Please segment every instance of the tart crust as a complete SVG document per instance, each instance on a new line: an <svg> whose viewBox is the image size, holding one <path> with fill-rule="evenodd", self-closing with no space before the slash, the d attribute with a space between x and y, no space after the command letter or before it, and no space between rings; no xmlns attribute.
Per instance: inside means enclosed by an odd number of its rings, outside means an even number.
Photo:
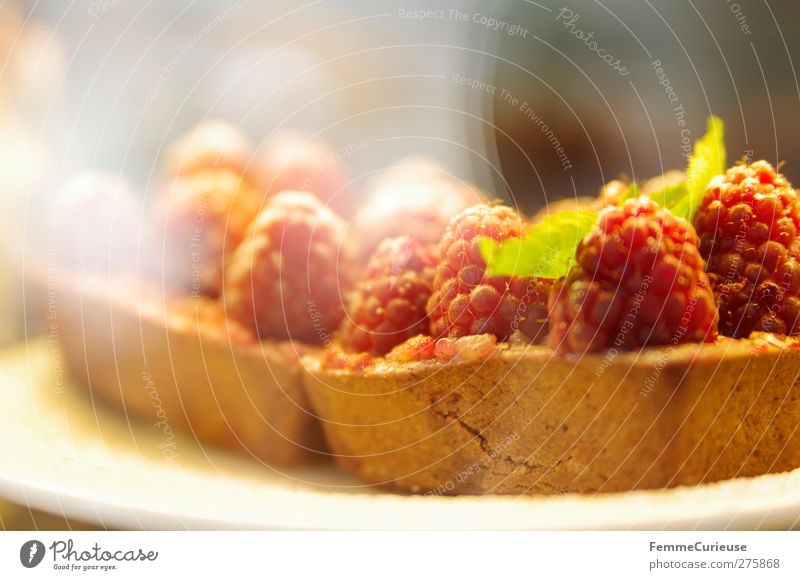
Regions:
<svg viewBox="0 0 800 580"><path fill-rule="evenodd" d="M341 466L363 480L393 489L436 494L553 494L573 492L608 492L688 485L789 470L800 466L800 407L797 379L800 372L800 351L797 340L763 335L747 340L722 339L715 344L649 348L639 352L623 352L572 358L557 355L545 347L502 346L486 360L460 363L423 362L398 365L381 363L365 371L326 370L307 357L306 385L312 404L322 420L327 441Z"/></svg>
<svg viewBox="0 0 800 580"><path fill-rule="evenodd" d="M176 311L173 307L161 308L151 303L137 304L129 297L109 298L108 289L77 290L66 283L59 283L56 295L56 316L59 342L70 374L88 389L92 396L137 418L158 423L166 418L171 428L194 437L201 443L211 443L238 450L268 463L287 465L308 463L327 453L318 421L308 409L308 401L302 385L302 369L294 346L285 342L258 342L223 324L209 325L192 305Z"/></svg>

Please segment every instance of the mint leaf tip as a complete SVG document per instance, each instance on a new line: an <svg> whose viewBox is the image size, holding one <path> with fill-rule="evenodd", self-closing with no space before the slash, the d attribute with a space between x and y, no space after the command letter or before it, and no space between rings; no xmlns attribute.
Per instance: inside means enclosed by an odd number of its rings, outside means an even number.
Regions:
<svg viewBox="0 0 800 580"><path fill-rule="evenodd" d="M666 187L656 192L650 193L650 197L669 210L674 215L692 222L695 214L701 205L707 187L712 178L724 172L726 165L726 153L724 143L724 123L717 116L710 116L707 122L707 130L703 137L695 142L692 154L689 158L686 181Z"/></svg>
<svg viewBox="0 0 800 580"><path fill-rule="evenodd" d="M500 243L488 238L480 239L479 244L481 254L486 264L489 275L498 276L532 277L554 279L565 276L574 263L577 246L596 223L599 214L590 211L579 210L561 212L546 216L542 221L531 228L525 237L505 241Z"/></svg>

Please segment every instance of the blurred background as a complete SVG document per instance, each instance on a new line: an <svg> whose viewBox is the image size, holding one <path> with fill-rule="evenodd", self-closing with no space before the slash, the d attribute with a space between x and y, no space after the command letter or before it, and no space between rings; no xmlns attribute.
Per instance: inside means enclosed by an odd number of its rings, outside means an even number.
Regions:
<svg viewBox="0 0 800 580"><path fill-rule="evenodd" d="M217 116L242 128L258 143L281 129L300 128L331 142L350 170L357 190L377 172L403 155L427 155L442 161L453 173L531 213L554 199L595 194L602 184L621 175L642 179L683 166L710 113L724 119L730 161L746 156L787 162L783 170L794 183L799 180L797 117L800 89L794 63L800 56L800 3L787 1L595 0L454 1L320 0L305 2L239 0L142 2L126 0L27 1L0 2L0 183L4 279L0 285L0 342L7 346L26 336L22 266L37 258L28 249L47 228L40 215L57 186L78 171L88 169L123 174L145 200L157 184L158 161L169 143L200 120ZM4 516L0 502L0 524L28 520L29 515Z"/></svg>
<svg viewBox="0 0 800 580"><path fill-rule="evenodd" d="M573 195L572 181L580 193L593 193L603 181L620 173L648 176L684 164L685 141L697 138L711 112L727 121L729 148L735 158L749 151L773 161L785 159L798 142L791 115L800 98L792 57L797 56L800 6L795 2L728 2L575 0L563 5L552 1L444 2L322 0L305 4L292 2L210 1L142 3L119 0L82 0L70 3L47 1L2 3L3 101L6 147L26 132L49 151L48 168L57 179L79 167L121 172L144 192L151 185L156 161L168 142L204 117L222 117L246 129L257 141L281 128L296 127L320 134L340 148L365 140L368 146L347 159L357 180L406 153L430 154L444 161L454 171L503 197L514 196L532 210L551 198ZM43 173L44 157L37 157L35 173ZM564 151L556 155L556 139Z"/></svg>

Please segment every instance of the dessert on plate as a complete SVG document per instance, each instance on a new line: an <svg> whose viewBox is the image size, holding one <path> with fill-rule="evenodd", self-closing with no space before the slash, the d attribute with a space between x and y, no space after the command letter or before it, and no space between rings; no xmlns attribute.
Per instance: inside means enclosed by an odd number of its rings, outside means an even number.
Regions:
<svg viewBox="0 0 800 580"><path fill-rule="evenodd" d="M796 192L777 168L764 160L726 166L721 121L712 118L685 171L672 171L638 185L624 177L604 185L598 196L556 202L529 220L514 207L494 201L432 162L414 157L397 163L360 196L325 146L306 136L274 137L259 154L231 127L197 128L170 149L160 193L139 230L141 262L136 282L110 267L102 284L67 288L60 298L61 341L72 371L98 396L135 415L151 418L154 406L141 377L156 386L164 411L180 429L203 441L238 448L268 463L288 464L329 457L363 482L401 491L441 495L594 493L688 485L800 468L800 441L795 432L800 411L795 383L800 370L800 240L800 206Z"/></svg>
<svg viewBox="0 0 800 580"><path fill-rule="evenodd" d="M473 205L452 220L441 240L427 307L429 330L384 351L347 352L368 349L345 333L336 354L306 358L308 394L339 464L365 481L401 490L437 494L601 492L686 485L794 469L800 465L796 379L800 370L796 298L800 283L795 273L798 196L783 176L765 160L725 169L721 121L711 119L707 135L697 145L686 172L672 172L641 186L621 180L604 187L596 200L564 202L562 211L543 212L529 225L511 208L500 205ZM374 332L390 311L377 299L371 317L361 311L371 299L361 296L358 311L364 332Z"/></svg>

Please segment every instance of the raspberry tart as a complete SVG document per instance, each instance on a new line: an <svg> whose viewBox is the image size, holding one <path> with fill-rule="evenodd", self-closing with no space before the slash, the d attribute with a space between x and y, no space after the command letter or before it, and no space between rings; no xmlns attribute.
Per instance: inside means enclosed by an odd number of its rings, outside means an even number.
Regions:
<svg viewBox="0 0 800 580"><path fill-rule="evenodd" d="M284 465L308 463L325 456L326 446L303 387L300 357L320 346L326 339L317 330L337 327L343 315L340 294L348 290L348 257L343 249L345 223L310 192L271 193L261 189L250 166L251 144L241 131L226 123L211 121L197 126L168 149L161 182L148 218L136 228L119 229L102 244L113 258L117 248L131 248L143 265L127 271L67 268L55 275L53 319L69 373L89 389L93 397L122 409L130 417L137 417L172 432L182 432L199 441L236 449L266 463ZM119 222L83 206L75 210L102 225ZM127 191L117 187L111 194L129 196ZM113 207L127 207L132 204L119 202Z"/></svg>
<svg viewBox="0 0 800 580"><path fill-rule="evenodd" d="M427 305L438 249L408 237L383 244L355 286L361 259L353 249L358 239L334 208L349 199L346 174L334 148L292 132L272 136L262 156L254 152L250 139L241 130L223 121L204 121L168 147L156 193L144 212L129 187L119 178L86 175L67 188L56 207L60 213L78 217L57 232L52 244L60 251L57 272L40 272L36 279L44 291L52 283L52 323L70 374L98 399L161 428L241 451L263 462L279 465L302 464L328 457L327 446L303 386L301 357L314 354L344 368L363 368L373 355L382 355L427 328ZM90 239L93 255L84 252L86 242L74 228L79 219L93 221L84 228L103 236ZM335 334L344 338L350 352L323 353ZM358 300L374 292L377 284L387 287L380 305ZM403 172L385 180L385 186L408 176ZM395 270L414 268L395 279ZM354 324L339 331L345 320Z"/></svg>
<svg viewBox="0 0 800 580"><path fill-rule="evenodd" d="M712 118L685 171L670 172L639 184L622 178L605 185L598 196L553 204L529 220L513 207L492 201L425 159L402 161L374 183L358 209L345 170L326 161L334 152L309 137L273 137L255 172L248 165L253 145L228 125L201 126L172 147L156 209L146 224L123 227L105 239L110 252L96 257L104 268L88 277L64 275L56 290L56 321L68 368L98 397L138 417L192 434L200 441L236 448L270 464L295 464L329 456L364 484L433 495L598 493L688 485L800 468L800 391L800 267L797 260L800 214L797 193L776 167L764 161L725 166L721 122ZM94 192L107 186L120 201L109 206L134 208L128 189L92 181ZM145 256L146 266L127 273L112 256ZM86 260L79 247L64 245L72 259ZM94 217L107 226L120 218L98 213ZM346 205L350 223L333 210Z"/></svg>
<svg viewBox="0 0 800 580"><path fill-rule="evenodd" d="M800 466L800 436L795 428L800 411L800 344L792 308L795 192L765 161L724 171L721 122L712 118L707 135L697 143L686 172L672 172L643 186L621 181L604 188L596 202L576 201L569 210L540 212L530 225L509 207L482 204L466 209L452 220L442 236L427 312L429 329L383 353L330 350L322 357L305 357L307 391L338 464L365 482L398 490L437 495L595 493L689 485L794 469ZM741 223L750 226L739 258L725 232ZM737 263L734 279L721 281L722 264ZM772 318L764 319L767 308L774 305Z"/></svg>

